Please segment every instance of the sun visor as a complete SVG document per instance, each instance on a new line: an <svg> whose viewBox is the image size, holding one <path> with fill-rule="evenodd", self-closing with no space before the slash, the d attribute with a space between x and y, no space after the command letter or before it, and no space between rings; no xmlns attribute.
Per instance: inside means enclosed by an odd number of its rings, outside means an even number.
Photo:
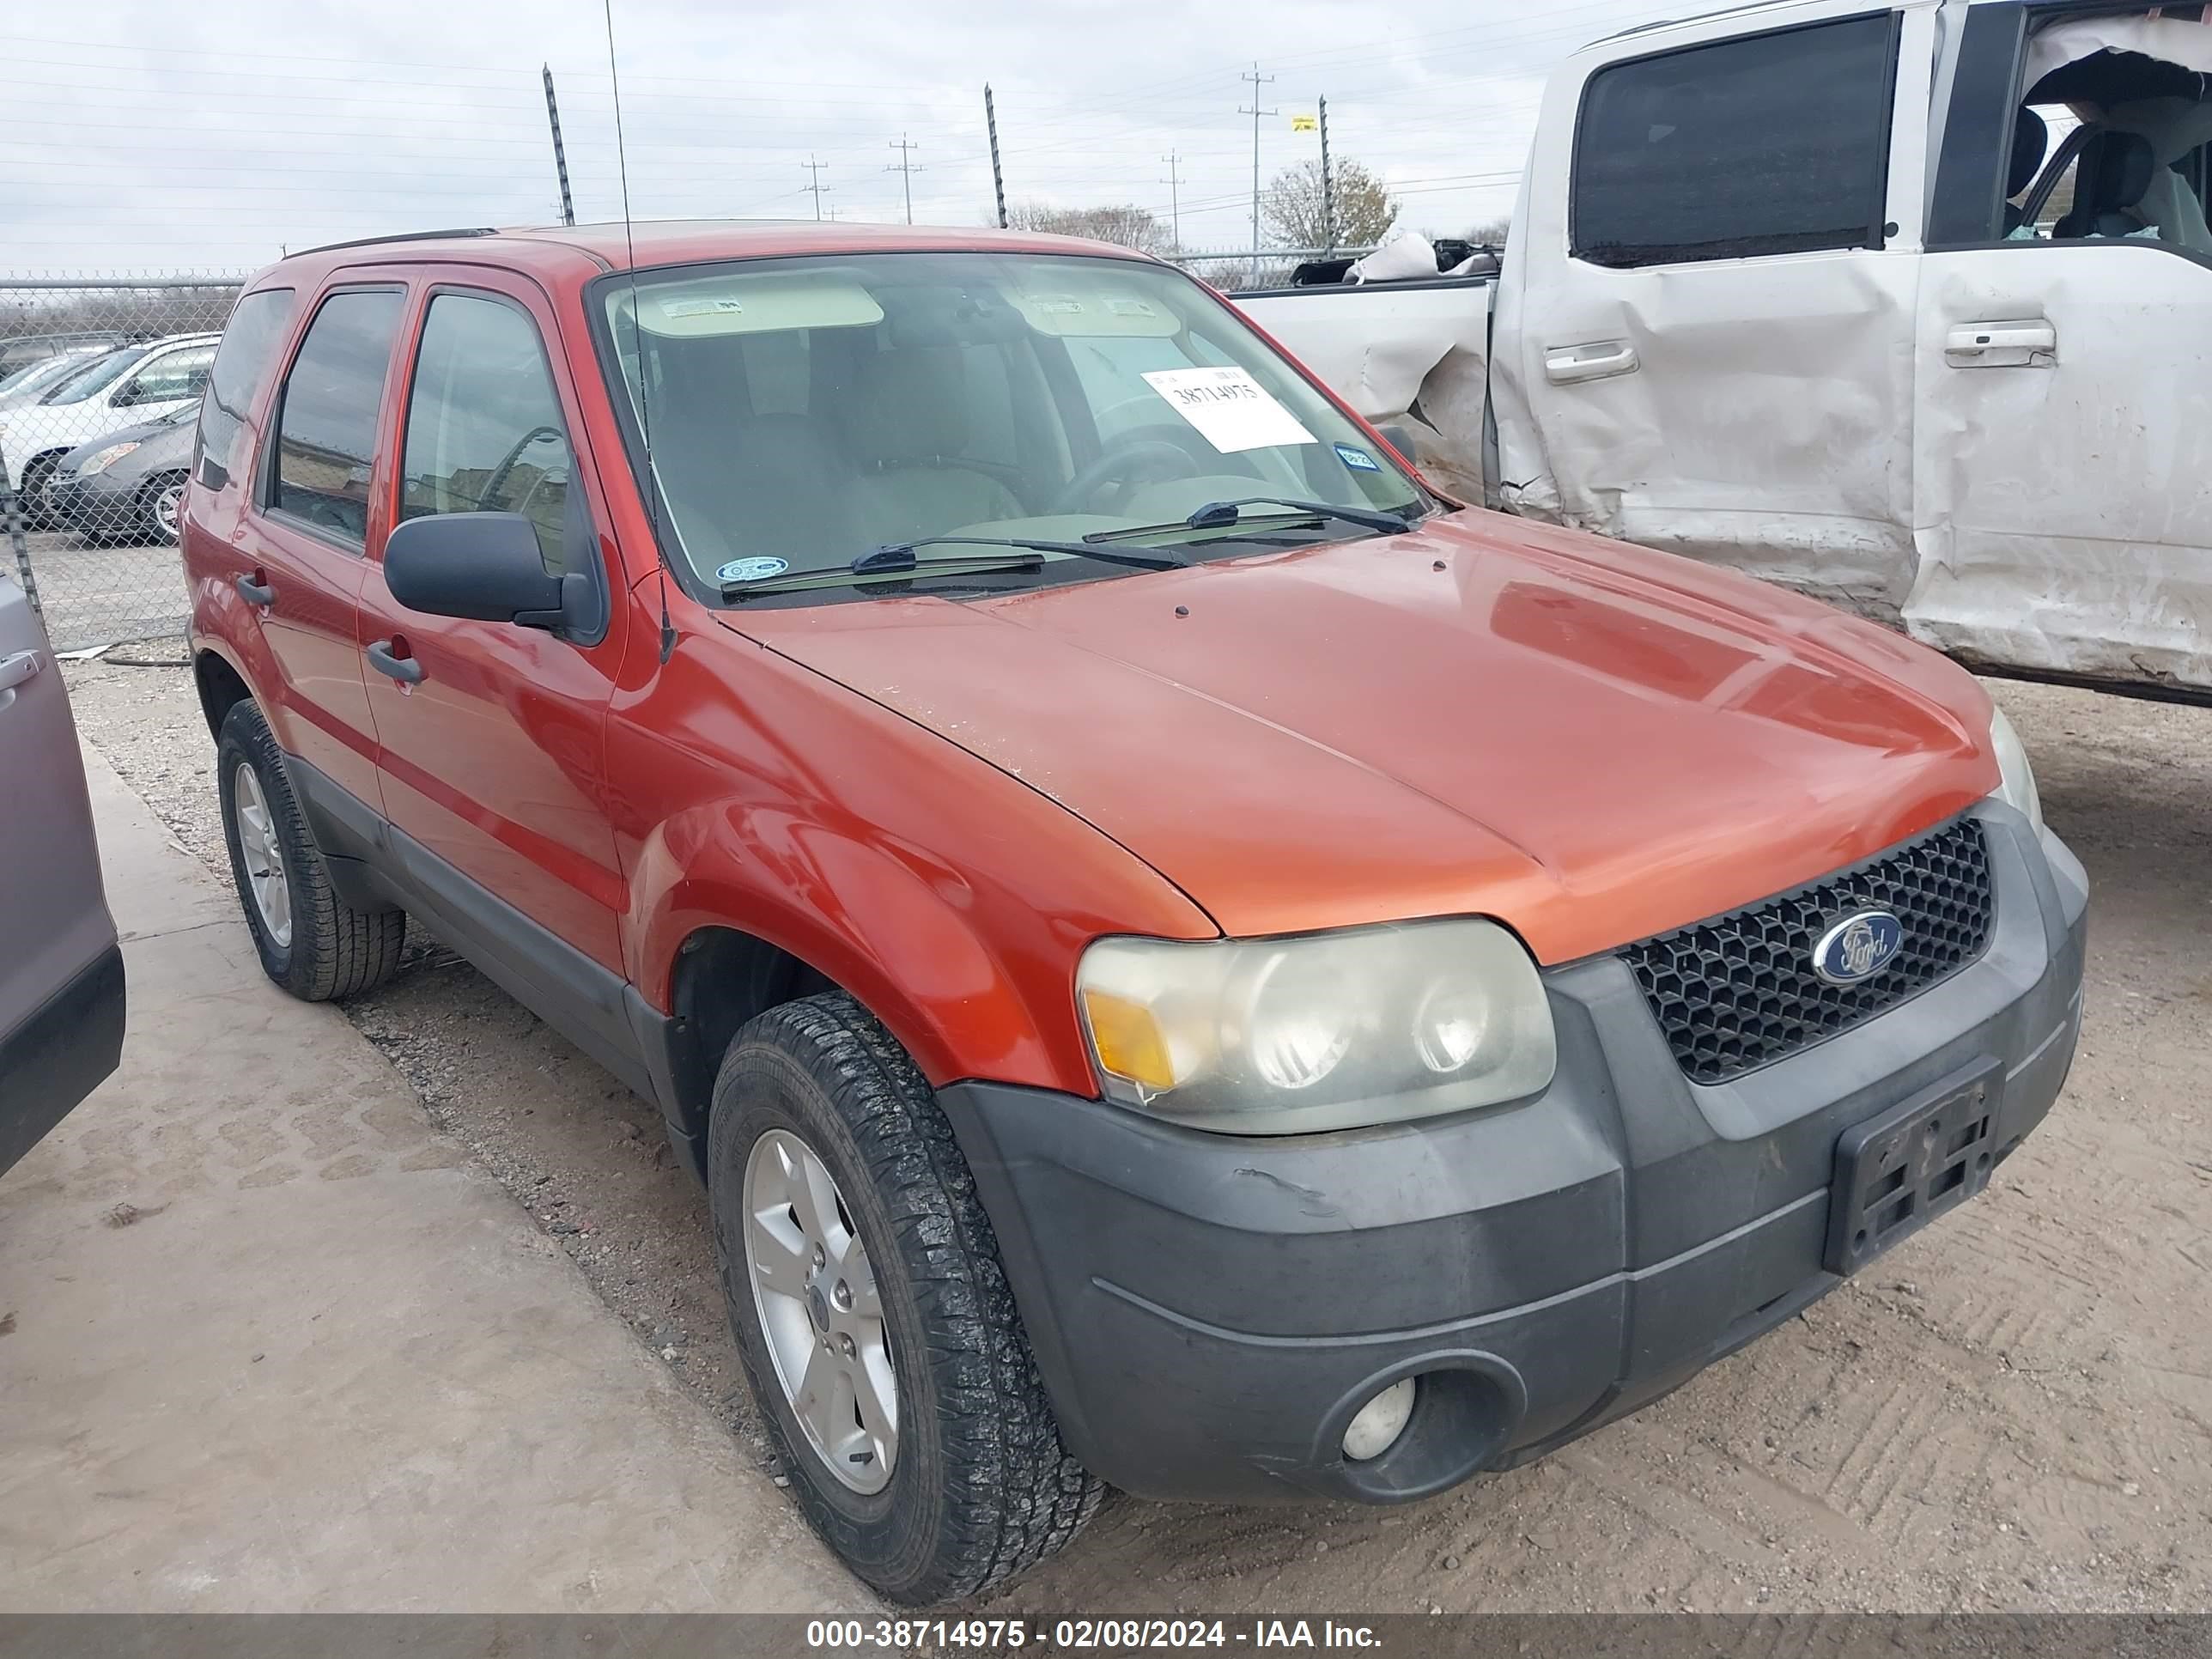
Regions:
<svg viewBox="0 0 2212 1659"><path fill-rule="evenodd" d="M1006 298L1036 331L1057 337L1173 337L1182 331L1182 322L1171 309L1149 297L1138 284L1118 280L1111 274L1069 273L1041 262L1036 269L1022 273L1020 287L1008 290Z"/></svg>
<svg viewBox="0 0 2212 1659"><path fill-rule="evenodd" d="M836 273L818 271L796 272L725 273L692 282L642 284L635 293L635 320L647 334L680 338L733 336L764 332L873 325L884 320L884 310L863 286ZM617 289L615 308L619 319L627 323L633 295Z"/></svg>

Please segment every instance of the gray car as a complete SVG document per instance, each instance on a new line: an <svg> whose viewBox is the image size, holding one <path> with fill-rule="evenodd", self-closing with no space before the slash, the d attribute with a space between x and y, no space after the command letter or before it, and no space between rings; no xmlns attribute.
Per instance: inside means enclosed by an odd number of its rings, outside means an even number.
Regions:
<svg viewBox="0 0 2212 1659"><path fill-rule="evenodd" d="M199 406L196 401L157 419L107 433L65 453L46 477L43 504L49 521L65 524L92 540L155 542L173 545L178 540L177 515L191 464Z"/></svg>
<svg viewBox="0 0 2212 1659"><path fill-rule="evenodd" d="M7 801L0 811L0 1175L12 1166L118 1064L125 1024L125 970L117 934L106 900L83 769L64 687L41 624L12 575L0 570L0 776L8 781Z"/></svg>

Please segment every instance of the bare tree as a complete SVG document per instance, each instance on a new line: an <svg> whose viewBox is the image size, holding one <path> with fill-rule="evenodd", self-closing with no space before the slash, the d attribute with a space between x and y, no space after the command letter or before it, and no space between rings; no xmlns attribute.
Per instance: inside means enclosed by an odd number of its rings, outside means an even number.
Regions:
<svg viewBox="0 0 2212 1659"><path fill-rule="evenodd" d="M1463 240L1479 246L1503 246L1508 239L1511 226L1510 218L1502 218L1474 225L1465 232Z"/></svg>
<svg viewBox="0 0 2212 1659"><path fill-rule="evenodd" d="M1171 240L1167 229L1151 211L1129 203L1085 208L1063 208L1034 201L1009 204L1007 216L1009 228L1103 240L1150 252L1165 253Z"/></svg>
<svg viewBox="0 0 2212 1659"><path fill-rule="evenodd" d="M1310 160L1277 173L1261 198L1263 216L1279 246L1320 248L1332 241L1339 247L1367 246L1382 241L1396 219L1399 205L1379 175L1357 161L1344 159L1332 164L1334 236L1325 221L1321 167L1317 160Z"/></svg>

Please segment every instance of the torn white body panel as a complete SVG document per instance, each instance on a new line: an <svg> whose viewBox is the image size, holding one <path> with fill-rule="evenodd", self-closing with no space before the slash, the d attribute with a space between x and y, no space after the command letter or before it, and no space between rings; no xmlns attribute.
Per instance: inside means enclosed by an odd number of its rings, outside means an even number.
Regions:
<svg viewBox="0 0 2212 1659"><path fill-rule="evenodd" d="M1487 378L1486 343L1491 284L1486 280L1441 281L1433 278L1416 283L1374 283L1237 298L1237 303L1365 418L1376 424L1413 424L1419 450L1414 459L1445 489L1480 499L1483 477L1481 448Z"/></svg>

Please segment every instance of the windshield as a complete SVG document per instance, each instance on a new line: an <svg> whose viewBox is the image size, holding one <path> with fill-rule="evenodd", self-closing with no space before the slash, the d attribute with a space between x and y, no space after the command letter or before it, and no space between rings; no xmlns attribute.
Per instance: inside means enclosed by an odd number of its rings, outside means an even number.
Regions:
<svg viewBox="0 0 2212 1659"><path fill-rule="evenodd" d="M46 404L64 404L83 400L107 388L140 360L149 348L143 347L118 350L102 357L74 375L61 381L40 401Z"/></svg>
<svg viewBox="0 0 2212 1659"><path fill-rule="evenodd" d="M763 260L645 274L603 284L607 320L635 411L640 404L677 551L705 584L841 568L875 548L954 534L1068 541L1162 525L1146 541L1195 558L1250 554L1260 531L1181 524L1205 504L1270 495L1367 510L1420 511L1420 490L1374 443L1201 287L1173 269L1114 258L968 252L896 253ZM1373 533L1341 522L1255 506L1245 522L1271 526L1264 544ZM1045 556L1056 580L1122 574L1066 553Z"/></svg>
<svg viewBox="0 0 2212 1659"><path fill-rule="evenodd" d="M64 377L80 372L93 360L82 351L71 351L33 362L0 379L0 396L30 392L52 385Z"/></svg>

